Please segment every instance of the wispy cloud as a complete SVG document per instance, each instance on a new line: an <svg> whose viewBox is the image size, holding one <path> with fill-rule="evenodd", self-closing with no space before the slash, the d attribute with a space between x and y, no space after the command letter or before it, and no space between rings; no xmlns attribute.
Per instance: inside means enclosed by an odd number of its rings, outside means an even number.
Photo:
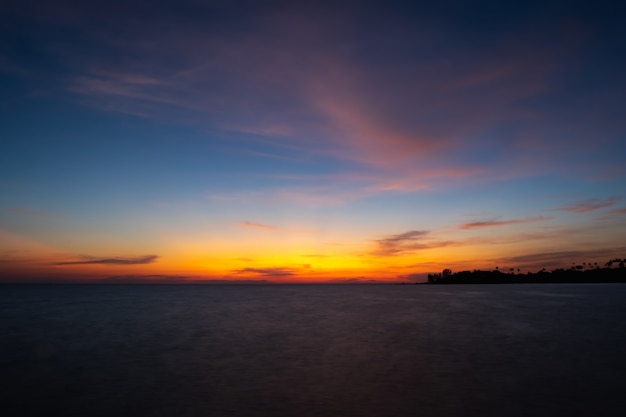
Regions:
<svg viewBox="0 0 626 417"><path fill-rule="evenodd" d="M451 241L443 241L428 239L430 231L420 230L415 230L399 234L391 235L382 239L375 240L376 247L371 253L371 255L378 256L396 256L405 253L420 250L431 249L459 245L459 242Z"/></svg>
<svg viewBox="0 0 626 417"><path fill-rule="evenodd" d="M331 186L309 186L272 188L261 191L254 190L220 194L212 194L207 197L213 201L226 203L233 202L259 203L273 205L277 204L282 205L286 204L311 207L332 207L341 206L349 202L375 195L378 191L358 186L351 188L344 184L335 185Z"/></svg>
<svg viewBox="0 0 626 417"><path fill-rule="evenodd" d="M398 234L389 236L382 239L376 241L383 246L400 244L408 241L414 241L422 238L431 232L423 230L421 231L416 230Z"/></svg>
<svg viewBox="0 0 626 417"><path fill-rule="evenodd" d="M606 198L593 198L582 200L561 206L560 210L576 213L582 214L601 209L613 206L613 205L622 198L619 196L613 196Z"/></svg>
<svg viewBox="0 0 626 417"><path fill-rule="evenodd" d="M253 31L221 31L220 25L211 33L168 11L169 28L175 28L175 35L160 31L160 25L149 26L141 34L133 29L134 20L129 17L121 20L119 33L109 34L104 43L116 45L128 52L123 62L110 60L109 68L103 68L100 55L88 56L81 75L75 79L74 90L83 96L132 113L153 112L155 117L163 116L163 104L196 111L198 120L219 128L272 136L286 136L309 148L368 165L388 169L403 170L419 161L424 164L435 154L440 158L454 150L467 147L460 139L484 132L495 126L514 123L529 117L529 112L520 108L519 101L547 92L554 72L559 66L558 56L572 40L556 38L550 42L514 37L501 44L476 45L468 61L461 41L447 44L453 34L446 34L426 24L408 24L403 17L394 21L395 33L413 33L418 26L421 36L403 36L393 41L360 31L358 20L344 19L350 12L343 7L320 6L305 10L295 6L261 9L253 16L245 15L247 24ZM393 58L399 50L429 50L433 42L447 47L448 53L430 56L428 61L403 59L401 66L391 61L385 65L373 60L379 51ZM362 42L381 48L368 54L351 53L349 46ZM364 6L361 24L378 19L378 13ZM508 143L501 146L512 155L514 146ZM169 59L174 50L178 59ZM163 65L145 65L157 61ZM465 168L458 160L455 166ZM321 139L327 146L318 146ZM318 24L323 15L324 25Z"/></svg>
<svg viewBox="0 0 626 417"><path fill-rule="evenodd" d="M390 31L362 30L380 22L380 6L361 5L358 20L346 6L321 3L304 8L294 2L236 11L194 4L194 13L210 15L210 30L183 10L177 12L153 4L150 21L137 30L136 23L142 12L129 6L76 6L59 13L57 2L44 13L50 24L64 24L81 29L91 41L90 48L63 46L74 67L67 85L84 100L103 108L156 118L175 117L217 129L287 137L286 143L298 143L311 151L328 153L341 159L398 172L397 178L407 177L408 168L418 166L425 175L432 167L446 165L465 168L472 164L465 155L484 155L486 149L506 158L488 158L510 162L517 155L537 155L525 149L528 136L548 147L570 144L553 138L578 136L588 140L588 133L578 134L592 116L594 138L599 129L624 128L615 112L581 110L584 106L570 105L567 81L578 77L555 77L561 71L573 72L569 61L594 43L560 30L555 24L535 25L531 35L512 30L495 42L467 43L466 30L457 31L455 24L438 26L431 23L447 17L431 10L412 15L416 9L386 9L384 15ZM512 130L481 150L473 139L503 127L512 126ZM97 16L111 16L116 7L122 7L125 13L115 13L117 23L115 32L98 23ZM617 94L617 102L595 101L597 108L621 108L623 94ZM526 175L534 170L524 165ZM516 20L515 12L505 18Z"/></svg>
<svg viewBox="0 0 626 417"><path fill-rule="evenodd" d="M488 227L495 227L511 225L516 224L522 224L543 221L549 220L552 218L540 216L536 217L522 219L494 220L474 222L465 223L458 226L461 229L472 229Z"/></svg>
<svg viewBox="0 0 626 417"><path fill-rule="evenodd" d="M346 277L344 278L330 279L324 282L335 284L379 284L388 283L390 281L373 279L368 277Z"/></svg>
<svg viewBox="0 0 626 417"><path fill-rule="evenodd" d="M232 271L233 274L250 274L271 277L279 277L292 276L297 274L298 269L294 268L284 267L275 267L261 268L248 267Z"/></svg>
<svg viewBox="0 0 626 417"><path fill-rule="evenodd" d="M276 226L260 223L248 221L243 221L237 224L249 228L264 230L271 231L275 231L280 230L280 228Z"/></svg>
<svg viewBox="0 0 626 417"><path fill-rule="evenodd" d="M91 264L112 265L136 265L147 264L155 262L160 257L157 255L144 255L146 256L132 257L122 257L102 258L98 258L87 256L80 256L81 260L62 261L52 263L55 265L87 265Z"/></svg>
<svg viewBox="0 0 626 417"><path fill-rule="evenodd" d="M306 175L267 174L267 178L281 180L286 184L298 183L298 186L288 185L268 188L262 191L257 189L211 194L206 196L213 201L222 202L260 202L266 204L287 204L322 207L334 207L369 198L375 198L383 195L406 194L427 190L434 184L441 184L451 181L461 181L484 174L484 168L459 168L407 169L398 171L368 170L341 172L330 174Z"/></svg>

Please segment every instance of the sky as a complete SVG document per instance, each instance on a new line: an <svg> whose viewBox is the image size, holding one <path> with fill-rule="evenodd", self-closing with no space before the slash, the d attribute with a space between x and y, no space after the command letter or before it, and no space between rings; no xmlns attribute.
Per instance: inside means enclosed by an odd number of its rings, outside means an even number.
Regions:
<svg viewBox="0 0 626 417"><path fill-rule="evenodd" d="M626 7L623 2L443 1L432 2L366 1L166 1L24 0L0 5L0 259L0 282L160 282L315 283L422 282L431 272L488 269L531 271L571 266L573 262L603 262L626 255Z"/></svg>

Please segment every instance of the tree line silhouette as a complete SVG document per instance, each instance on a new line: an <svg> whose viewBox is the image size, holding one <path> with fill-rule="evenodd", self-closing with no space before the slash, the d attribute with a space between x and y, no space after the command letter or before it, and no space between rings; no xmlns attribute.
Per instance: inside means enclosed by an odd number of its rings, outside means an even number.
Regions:
<svg viewBox="0 0 626 417"><path fill-rule="evenodd" d="M449 269L445 269L440 273L428 274L428 284L486 284L509 283L626 283L626 259L615 258L607 262L602 266L596 262L579 264L573 263L570 268L560 268L548 271L544 268L537 272L522 273L519 269L511 268L506 272L502 271L497 267L493 270L483 270L463 271L454 273Z"/></svg>

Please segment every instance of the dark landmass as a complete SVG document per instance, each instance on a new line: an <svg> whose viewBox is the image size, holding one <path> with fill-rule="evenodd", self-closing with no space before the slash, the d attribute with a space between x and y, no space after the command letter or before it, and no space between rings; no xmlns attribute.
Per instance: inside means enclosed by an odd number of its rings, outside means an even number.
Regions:
<svg viewBox="0 0 626 417"><path fill-rule="evenodd" d="M495 270L483 270L463 271L454 273L449 269L445 269L440 273L428 274L428 284L494 284L517 283L626 283L626 258L624 259L616 259L606 262L604 266L594 263L575 264L569 269L560 268L550 271L543 269L537 272L522 273L518 270L511 268L506 272L501 271L497 266Z"/></svg>

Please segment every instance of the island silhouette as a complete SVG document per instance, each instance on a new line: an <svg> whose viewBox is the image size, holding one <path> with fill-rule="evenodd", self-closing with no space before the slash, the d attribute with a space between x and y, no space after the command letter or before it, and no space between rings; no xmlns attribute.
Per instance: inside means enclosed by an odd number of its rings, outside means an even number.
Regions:
<svg viewBox="0 0 626 417"><path fill-rule="evenodd" d="M520 269L510 268L505 272L498 267L493 270L478 270L454 272L450 269L445 269L440 273L427 274L427 284L494 284L517 283L626 283L626 259L615 258L603 264L582 262L582 264L573 263L570 268L560 268L549 271L544 268L536 272L521 273Z"/></svg>

